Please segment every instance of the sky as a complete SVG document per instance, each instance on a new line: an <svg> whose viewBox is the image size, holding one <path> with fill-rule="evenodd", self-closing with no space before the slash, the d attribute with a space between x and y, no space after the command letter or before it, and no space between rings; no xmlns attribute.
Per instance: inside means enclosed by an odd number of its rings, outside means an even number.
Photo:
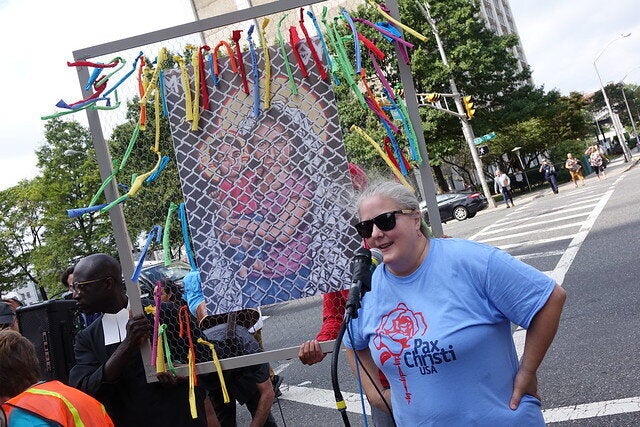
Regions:
<svg viewBox="0 0 640 427"><path fill-rule="evenodd" d="M0 69L1 95L4 101L0 103L0 190L16 185L20 180L34 177L37 173L35 149L44 142L44 123L39 117L58 111L54 106L60 98L71 103L82 98L75 68L67 67L66 62L73 60L72 51L193 21L194 17L189 0L113 0L101 4L77 0L57 2L41 0L0 0L0 38L3 42L2 51L3 65ZM556 89L566 95L573 91L591 92L600 88L593 64L594 58L619 34L630 32L630 36L611 43L597 61L597 66L604 82L617 82L626 76L625 83L640 83L640 25L638 0L611 0L604 3L600 0L509 0L526 56L533 72L534 84L547 90ZM85 112L69 115L86 124Z"/></svg>

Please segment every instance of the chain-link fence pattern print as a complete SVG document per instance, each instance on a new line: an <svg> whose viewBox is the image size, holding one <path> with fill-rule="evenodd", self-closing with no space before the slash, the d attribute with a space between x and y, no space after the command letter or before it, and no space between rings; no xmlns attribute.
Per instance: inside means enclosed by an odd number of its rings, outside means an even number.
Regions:
<svg viewBox="0 0 640 427"><path fill-rule="evenodd" d="M249 93L244 93L242 74L232 72L229 55L218 59L218 86L214 86L210 68L204 73L212 103L210 111L201 110L197 131L192 131L191 122L186 120L185 89L180 71L175 69L165 73L166 95L182 187L188 213L191 235L201 276L208 314L215 314L271 304L342 289L347 284L349 255L357 244L347 229L353 221L353 212L348 208L352 190L332 88L311 66L313 62L308 46L301 42L298 47L302 58L309 66L309 76L303 77L299 67L292 73L296 94L287 75L286 64L280 47L270 47L271 72L269 109L264 109L266 92L264 74L265 64L260 51L257 66L259 85L255 86L254 73L247 72ZM255 87L259 87L259 99L254 98Z"/></svg>

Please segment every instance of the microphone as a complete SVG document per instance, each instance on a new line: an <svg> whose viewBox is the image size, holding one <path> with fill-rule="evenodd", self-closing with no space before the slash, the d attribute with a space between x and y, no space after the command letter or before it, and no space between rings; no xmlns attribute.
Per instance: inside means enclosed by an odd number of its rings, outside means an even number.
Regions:
<svg viewBox="0 0 640 427"><path fill-rule="evenodd" d="M371 250L364 248L359 248L355 253L352 271L352 282L349 294L346 303L346 307L347 315L354 319L357 318L357 309L360 308L360 301L364 294L371 289L371 277L374 270L383 261L383 254L379 249L375 248Z"/></svg>
<svg viewBox="0 0 640 427"><path fill-rule="evenodd" d="M376 248L372 248L370 249L371 255L371 264L372 266L371 271L375 270L375 268L383 262L383 254L380 249Z"/></svg>

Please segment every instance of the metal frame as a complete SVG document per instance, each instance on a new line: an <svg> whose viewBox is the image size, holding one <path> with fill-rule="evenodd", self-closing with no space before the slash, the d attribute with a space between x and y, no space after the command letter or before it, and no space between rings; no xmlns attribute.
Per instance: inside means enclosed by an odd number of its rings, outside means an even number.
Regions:
<svg viewBox="0 0 640 427"><path fill-rule="evenodd" d="M197 33L253 19L319 3L319 0L280 0L264 4L197 21L85 48L74 51L73 56L75 61L90 59ZM124 274L132 311L135 316L143 313L137 285L130 280L134 270L134 262L132 254L132 246L121 206L117 205L109 211L118 253ZM98 111L86 109L87 116L102 180L108 179L112 171L112 159L104 137ZM292 359L298 356L299 346L220 360L223 370L261 363ZM435 196L436 192L422 131L416 132L423 163L420 168L423 197L427 202L428 209L438 214ZM410 119L414 128L418 130L422 128L417 106L417 99L409 65L399 61L400 73ZM155 369L150 365L151 349L149 343L140 347L148 382L157 382ZM77 67L80 88L85 98L91 95L91 91L83 88L90 75L86 67ZM119 198L116 180L112 180L104 191L108 203ZM213 362L197 363L197 373L215 372L216 368ZM388 0L387 4L395 18L400 18L397 0ZM332 352L334 345L334 340L321 343L322 352ZM442 236L442 224L438 221L431 225L435 236ZM188 376L188 365L176 367L177 375Z"/></svg>

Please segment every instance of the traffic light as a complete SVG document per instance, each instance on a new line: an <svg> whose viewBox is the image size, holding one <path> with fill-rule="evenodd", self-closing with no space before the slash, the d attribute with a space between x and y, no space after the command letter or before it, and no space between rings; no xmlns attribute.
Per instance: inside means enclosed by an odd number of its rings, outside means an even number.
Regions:
<svg viewBox="0 0 640 427"><path fill-rule="evenodd" d="M472 97L470 96L465 96L462 98L463 102L463 103L468 119L472 119L475 113L474 103L472 101Z"/></svg>
<svg viewBox="0 0 640 427"><path fill-rule="evenodd" d="M429 93L426 98L427 102L432 103L432 104L437 102L440 100L441 96L439 93Z"/></svg>

